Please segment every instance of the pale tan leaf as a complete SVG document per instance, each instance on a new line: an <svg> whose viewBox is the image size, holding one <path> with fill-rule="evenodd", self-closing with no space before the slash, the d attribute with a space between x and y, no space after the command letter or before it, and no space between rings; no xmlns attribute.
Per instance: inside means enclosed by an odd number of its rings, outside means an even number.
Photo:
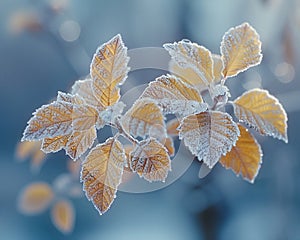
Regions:
<svg viewBox="0 0 300 240"><path fill-rule="evenodd" d="M259 171L262 157L262 152L260 146L252 135L248 131L246 128L239 124L238 126L240 131L240 136L235 146L232 147L231 151L226 154L226 155L221 157L220 162L224 167L228 169L232 169L237 175L241 174L243 178L253 183Z"/></svg>
<svg viewBox="0 0 300 240"><path fill-rule="evenodd" d="M94 95L93 88L92 79L87 79L83 80L80 80L76 81L74 85L72 87L72 94L77 94L84 99L87 104L92 106L96 107L97 110L100 111L104 110L104 107L101 102L101 98L96 98L98 97Z"/></svg>
<svg viewBox="0 0 300 240"><path fill-rule="evenodd" d="M166 138L161 141L161 142L165 147L167 149L169 156L172 156L170 157L174 156L175 152L174 142L172 138L168 137L166 137Z"/></svg>
<svg viewBox="0 0 300 240"><path fill-rule="evenodd" d="M196 113L204 111L207 109L207 105L203 103L202 98L197 90L190 86L189 86L176 77L171 75L164 75L156 79L156 81L150 83L141 96L141 98L150 98L156 101L163 109L165 113L179 114L185 116Z"/></svg>
<svg viewBox="0 0 300 240"><path fill-rule="evenodd" d="M268 135L282 140L288 143L287 130L287 116L285 111L282 106L275 97L269 94L268 91L260 89L253 89L245 93L233 102L234 110L236 117L241 121L254 128L263 135Z"/></svg>
<svg viewBox="0 0 300 240"><path fill-rule="evenodd" d="M223 67L224 69L223 62L221 56L216 54L212 54L213 64L213 68L214 82L216 83L220 82L223 77Z"/></svg>
<svg viewBox="0 0 300 240"><path fill-rule="evenodd" d="M37 109L32 118L29 120L28 125L24 131L22 141L27 140L40 140L44 138L52 138L58 136L69 135L72 131L72 121L73 105L67 102L60 101L58 102L54 102L50 104L41 106L43 107Z"/></svg>
<svg viewBox="0 0 300 240"><path fill-rule="evenodd" d="M52 138L45 138L43 139L41 148L45 153L56 152L57 152L65 147L67 143L70 136L70 134L68 135L63 136L59 136Z"/></svg>
<svg viewBox="0 0 300 240"><path fill-rule="evenodd" d="M191 43L190 41L183 40L179 42L171 44L163 44L164 48L168 51L172 58L177 64L180 68L190 68L197 73L196 74L200 76L201 80L198 85L203 85L208 86L213 80L213 62L212 57L210 51L206 49L206 48L195 43Z"/></svg>
<svg viewBox="0 0 300 240"><path fill-rule="evenodd" d="M71 158L75 160L77 159L89 149L93 144L97 136L97 133L95 127L90 127L92 128L82 131L74 131L70 136L68 140L67 144L65 148L66 152Z"/></svg>
<svg viewBox="0 0 300 240"><path fill-rule="evenodd" d="M154 181L165 181L168 173L171 169L171 162L166 148L159 142L155 139L151 138L143 141L136 145L130 156L131 157L130 164L131 169L135 172L137 172L140 177L142 177L151 182Z"/></svg>
<svg viewBox="0 0 300 240"><path fill-rule="evenodd" d="M180 123L178 119L176 118L173 119L167 122L166 126L167 132L168 135L173 136L178 136L179 132L177 128L179 127Z"/></svg>
<svg viewBox="0 0 300 240"><path fill-rule="evenodd" d="M37 182L29 185L24 188L20 194L18 201L18 206L20 211L25 214L37 214L43 212L49 205L53 199L54 195L54 194L51 188L47 183L41 182Z"/></svg>
<svg viewBox="0 0 300 240"><path fill-rule="evenodd" d="M119 93L119 89L117 86L123 83L127 77L127 74L129 70L128 65L129 58L127 56L127 49L124 45L120 35L118 34L113 38L109 41L98 48L93 58L90 69L90 72L92 80L92 88L94 92L97 99L99 99L103 107L111 106L118 101L120 97Z"/></svg>
<svg viewBox="0 0 300 240"><path fill-rule="evenodd" d="M31 171L36 172L38 172L45 161L46 157L46 153L40 150L39 150L35 152L34 152L32 156L31 165Z"/></svg>
<svg viewBox="0 0 300 240"><path fill-rule="evenodd" d="M17 146L16 153L17 158L21 161L23 161L27 158L32 155L37 151L40 151L41 146L41 142L39 141L22 141L24 142L19 142Z"/></svg>
<svg viewBox="0 0 300 240"><path fill-rule="evenodd" d="M121 181L124 166L126 162L126 158L123 146L121 144L117 139L113 138L109 138L105 143L99 144L91 150L82 165L81 178L81 182L83 182L83 188L88 199L88 200L92 201L94 205L100 214L105 213L109 208L114 200L116 196L117 189Z"/></svg>
<svg viewBox="0 0 300 240"><path fill-rule="evenodd" d="M228 77L232 77L236 75L240 72L242 72L246 70L250 67L257 65L261 62L262 57L261 50L261 42L258 34L252 26L251 27L248 23L244 23L234 28L230 28L223 37L220 48L223 62L224 64L223 74L225 78Z"/></svg>
<svg viewBox="0 0 300 240"><path fill-rule="evenodd" d="M158 105L154 101L150 99L138 99L134 104L126 113L122 118L122 124L125 130L134 136L139 136L144 137L149 134L149 130L152 128L161 127L159 126L165 127L164 118L162 111Z"/></svg>
<svg viewBox="0 0 300 240"><path fill-rule="evenodd" d="M73 110L73 131L80 131L87 130L94 126L95 126L96 123L98 118L98 114L97 110L93 107L88 105L74 105Z"/></svg>
<svg viewBox="0 0 300 240"><path fill-rule="evenodd" d="M179 128L179 138L184 140L185 145L188 147L192 154L198 157L199 161L201 160L211 168L219 161L220 157L230 151L232 147L236 142L240 133L237 125L229 114L217 111L209 111L189 116L183 119Z"/></svg>
<svg viewBox="0 0 300 240"><path fill-rule="evenodd" d="M58 200L60 201L56 202L52 208L51 213L51 218L53 223L58 230L65 234L71 233L73 231L75 218L75 211L73 206L72 203L66 200Z"/></svg>

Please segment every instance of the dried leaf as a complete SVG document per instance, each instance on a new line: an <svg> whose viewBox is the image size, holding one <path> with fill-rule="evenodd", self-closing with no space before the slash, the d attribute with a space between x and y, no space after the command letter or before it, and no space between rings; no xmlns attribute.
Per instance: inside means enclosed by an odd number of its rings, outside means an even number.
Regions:
<svg viewBox="0 0 300 240"><path fill-rule="evenodd" d="M190 86L189 86L174 76L170 75L164 76L164 75L156 79L156 81L150 83L143 93L141 98L150 98L156 101L163 109L165 113L180 114L178 115L185 116L207 110L207 105L203 103L202 98L197 90Z"/></svg>
<svg viewBox="0 0 300 240"><path fill-rule="evenodd" d="M189 116L184 118L179 128L179 138L184 140L185 145L188 147L192 154L198 157L199 161L201 160L211 168L219 161L220 157L230 151L232 147L236 142L240 133L238 127L229 114L217 111L212 111L208 112L204 112L199 114Z"/></svg>
<svg viewBox="0 0 300 240"><path fill-rule="evenodd" d="M248 23L244 23L234 28L230 28L223 37L220 50L221 50L222 59L224 64L223 74L225 78L235 76L239 73L244 71L253 66L258 65L261 61L262 57L261 50L261 44L258 33Z"/></svg>
<svg viewBox="0 0 300 240"><path fill-rule="evenodd" d="M179 132L177 128L179 127L180 123L178 119L176 118L173 119L167 122L166 126L167 132L168 135L173 136L178 136Z"/></svg>
<svg viewBox="0 0 300 240"><path fill-rule="evenodd" d="M248 131L246 128L241 125L238 125L241 134L235 146L232 147L231 151L226 154L226 155L221 157L220 162L224 167L228 169L232 169L237 175L241 174L243 178L253 183L257 175L260 168L262 153L260 146L252 135Z"/></svg>
<svg viewBox="0 0 300 240"><path fill-rule="evenodd" d="M223 67L224 69L222 58L221 56L216 54L212 54L213 64L213 68L214 82L217 83L221 81L222 78L223 80Z"/></svg>
<svg viewBox="0 0 300 240"><path fill-rule="evenodd" d="M172 156L170 157L174 156L175 152L174 142L172 138L168 137L164 139L160 142L164 145L168 152L169 156Z"/></svg>
<svg viewBox="0 0 300 240"><path fill-rule="evenodd" d="M75 215L75 211L73 206L72 203L66 200L60 200L52 207L51 214L51 218L53 223L58 230L65 234L72 232L74 225Z"/></svg>
<svg viewBox="0 0 300 240"><path fill-rule="evenodd" d="M277 99L268 93L268 91L259 89L254 89L249 91L248 91L238 98L233 102L234 110L236 116L240 121L244 122L258 131L263 135L268 135L282 140L288 143L287 130L287 116L285 111L282 106Z"/></svg>
<svg viewBox="0 0 300 240"><path fill-rule="evenodd" d="M72 121L73 105L67 102L59 101L58 103L57 101L47 105L43 105L41 108L37 109L32 118L29 120L28 125L24 131L22 141L27 140L40 140L44 138L52 138L58 136L62 136L70 134L72 131Z"/></svg>
<svg viewBox="0 0 300 240"><path fill-rule="evenodd" d="M130 156L131 157L130 164L131 169L135 172L137 172L140 177L142 177L151 182L154 181L165 181L168 173L171 169L171 162L166 148L159 142L156 139L150 138L143 141L136 145Z"/></svg>
<svg viewBox="0 0 300 240"><path fill-rule="evenodd" d="M98 118L98 114L97 110L93 107L88 105L74 105L73 110L73 130L76 131L80 131L87 130L94 126L95 126L96 123Z"/></svg>
<svg viewBox="0 0 300 240"><path fill-rule="evenodd" d="M70 136L71 135L67 135L65 136L59 136L52 138L45 138L43 139L41 148L45 153L56 152L57 152L65 147L67 143Z"/></svg>
<svg viewBox="0 0 300 240"><path fill-rule="evenodd" d="M97 133L95 127L91 127L90 129L82 131L74 131L70 136L68 140L68 142L65 148L66 152L71 158L75 160L77 159L89 149L93 144L97 136Z"/></svg>
<svg viewBox="0 0 300 240"><path fill-rule="evenodd" d="M127 76L129 69L127 66L129 59L127 56L127 49L124 45L120 35L118 34L113 38L109 41L98 48L93 58L90 69L90 73L92 78L92 88L97 99L100 99L101 104L105 108L112 105L118 101L120 97L118 85L122 84L125 80Z"/></svg>
<svg viewBox="0 0 300 240"><path fill-rule="evenodd" d="M25 214L37 214L43 212L50 204L53 199L54 195L52 190L50 186L46 183L42 182L37 182L29 185L24 188L21 193L18 200L18 206L20 211Z"/></svg>
<svg viewBox="0 0 300 240"><path fill-rule="evenodd" d="M157 127L164 127L165 125L164 121L164 117L161 110L153 100L147 99L138 99L134 104L126 113L123 117L121 121L124 129L135 137L138 136L144 137L149 134L151 128L155 129Z"/></svg>
<svg viewBox="0 0 300 240"><path fill-rule="evenodd" d="M170 44L163 44L164 48L168 51L174 61L175 61L179 68L190 69L195 72L200 77L199 82L195 84L195 86L202 85L208 86L214 80L213 73L213 62L211 54L209 50L204 47L186 40L179 41L181 42ZM183 76L190 75L188 74L183 74Z"/></svg>
<svg viewBox="0 0 300 240"><path fill-rule="evenodd" d="M124 149L120 142L114 138L109 138L105 143L99 144L91 150L82 165L81 180L83 183L83 188L88 199L88 200L92 201L94 205L100 214L100 215L106 212L109 208L113 201L116 196L117 189L121 181L123 170L126 160Z"/></svg>

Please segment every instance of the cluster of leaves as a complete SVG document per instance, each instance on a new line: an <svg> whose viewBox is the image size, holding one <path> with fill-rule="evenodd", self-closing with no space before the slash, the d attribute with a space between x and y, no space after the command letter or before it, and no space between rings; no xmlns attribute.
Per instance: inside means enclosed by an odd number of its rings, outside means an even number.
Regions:
<svg viewBox="0 0 300 240"><path fill-rule="evenodd" d="M75 82L70 93L58 92L57 99L51 103L43 106L35 111L23 134L22 141L42 141L41 150L47 153L56 152L62 149L74 160L83 159L80 178L87 198L92 202L101 215L108 210L114 199L125 169L136 173L147 181L165 181L171 168L171 157L174 153L173 139L169 136L179 135L191 152L210 169L218 162L252 182L255 178L260 167L262 153L259 144L243 125L236 123L223 107L228 103L233 105L236 118L264 135L269 135L287 141L287 118L284 110L277 100L265 90L253 89L232 102L227 100L231 93L225 85L226 79L260 63L262 57L259 36L249 24L245 23L230 30L225 34L221 43L221 55L214 55L204 47L186 40L171 44L165 44L164 48L171 54L170 72L174 74L159 77L148 85L140 97L126 113L122 114L125 105L120 101L120 87L126 79L129 69L127 51L119 34L98 48L92 60L89 77ZM103 143L95 145L98 131L106 125L116 128L117 132ZM166 114L175 114L178 118L166 124L164 119ZM127 140L128 144L123 145L119 138Z"/></svg>

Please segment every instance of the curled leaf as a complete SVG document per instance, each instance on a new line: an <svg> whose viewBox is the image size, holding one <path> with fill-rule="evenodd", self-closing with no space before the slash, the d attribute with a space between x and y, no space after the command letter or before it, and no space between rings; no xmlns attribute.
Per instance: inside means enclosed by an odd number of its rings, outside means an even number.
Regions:
<svg viewBox="0 0 300 240"><path fill-rule="evenodd" d="M106 212L109 208L114 200L116 196L117 189L121 181L123 170L126 160L124 149L120 142L114 138L109 138L105 143L99 144L91 150L82 165L81 178L81 182L83 182L83 188L88 199L88 200L92 201L94 205L100 214L100 215Z"/></svg>
<svg viewBox="0 0 300 240"><path fill-rule="evenodd" d="M287 132L287 116L285 110L275 97L269 94L268 91L259 89L253 89L245 93L233 102L234 112L237 118L241 121L254 128L258 131L263 135L267 135L272 136L275 138L281 139L286 142L288 141Z"/></svg>
<svg viewBox="0 0 300 240"><path fill-rule="evenodd" d="M225 78L228 77L233 77L239 73L244 71L253 66L258 65L261 61L262 57L261 50L261 44L258 33L248 23L244 23L234 28L230 28L223 37L220 48L223 62L224 64L223 74Z"/></svg>
<svg viewBox="0 0 300 240"><path fill-rule="evenodd" d="M75 216L75 211L73 206L70 201L64 200L58 200L60 201L56 202L52 208L51 213L51 218L53 223L58 230L65 234L72 232L74 226Z"/></svg>
<svg viewBox="0 0 300 240"><path fill-rule="evenodd" d="M184 140L185 145L188 147L192 154L198 157L199 161L201 160L211 168L219 161L220 157L230 151L232 147L236 142L240 133L236 123L234 122L229 114L217 111L209 111L189 116L183 119L179 128L179 138Z"/></svg>
<svg viewBox="0 0 300 240"><path fill-rule="evenodd" d="M52 190L50 186L46 183L42 182L37 182L29 185L24 188L21 193L18 200L18 206L20 211L25 214L37 214L43 212L50 204L53 199L54 195Z"/></svg>
<svg viewBox="0 0 300 240"><path fill-rule="evenodd" d="M224 167L228 169L232 169L237 175L241 174L243 178L251 182L254 182L256 176L260 168L262 153L260 146L252 135L248 131L246 128L241 125L238 125L240 132L240 136L235 146L232 147L231 151L226 154L226 155L221 157L220 162Z"/></svg>
<svg viewBox="0 0 300 240"><path fill-rule="evenodd" d="M171 169L171 162L166 148L159 142L156 139L150 138L139 143L139 145L136 145L134 149L130 155L131 159L130 160L130 166L133 171L138 173L139 176L142 177L151 182L154 181L165 181L168 173Z"/></svg>

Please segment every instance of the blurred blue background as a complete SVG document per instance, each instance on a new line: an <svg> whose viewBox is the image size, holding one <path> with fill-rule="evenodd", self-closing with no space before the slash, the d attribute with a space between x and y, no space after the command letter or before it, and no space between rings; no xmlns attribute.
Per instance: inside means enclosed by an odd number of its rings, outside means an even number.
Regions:
<svg viewBox="0 0 300 240"><path fill-rule="evenodd" d="M167 239L242 240L265 240L300 239L300 160L300 129L298 121L300 121L300 1L296 0L175 0L142 0L120 1L91 0L87 1L73 0L68 1L40 0L0 0L0 108L1 112L0 125L0 194L0 239L29 239L117 239L121 240L150 239L163 240ZM74 81L88 74L90 61L97 46L120 32L129 49L143 47L160 47L163 43L176 41L186 38L205 46L215 53L219 53L219 45L223 35L230 27L238 25L245 21L249 22L261 36L264 57L261 65L241 74L236 78L227 81L234 99L247 89L258 87L266 88L279 99L287 111L289 119L288 124L289 143L287 145L280 141L270 138L258 137L264 152L262 167L254 185L237 178L232 172L218 166L204 179L198 179L199 164L194 162L187 172L173 184L161 190L143 194L133 194L120 192L111 209L100 217L91 204L84 198L74 200L76 211L76 219L74 232L66 236L57 231L51 223L48 211L38 216L25 216L17 211L17 198L20 191L26 184L40 180L51 183L57 175L65 171L65 155L60 153L49 156L47 161L38 174L31 174L28 163L16 163L15 149L28 120L35 109L56 96L58 90L68 91ZM140 71L131 74L132 84L147 82L160 75L159 71Z"/></svg>

